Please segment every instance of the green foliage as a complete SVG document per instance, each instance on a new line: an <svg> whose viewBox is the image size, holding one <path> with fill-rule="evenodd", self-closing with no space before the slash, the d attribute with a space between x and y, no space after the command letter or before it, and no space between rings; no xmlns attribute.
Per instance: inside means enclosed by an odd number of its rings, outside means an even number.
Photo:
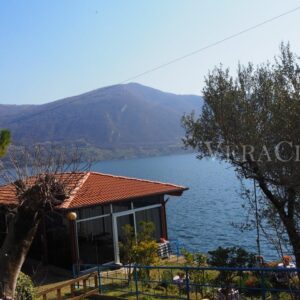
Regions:
<svg viewBox="0 0 300 300"><path fill-rule="evenodd" d="M255 258L255 254L247 252L247 251L240 247L229 247L227 248L219 247L215 250L208 252L209 256L208 262L211 266L220 267L254 267L256 259ZM225 270L220 272L216 279L217 283L222 283L228 286L232 283L234 278L239 275L242 275L236 271L229 271Z"/></svg>
<svg viewBox="0 0 300 300"><path fill-rule="evenodd" d="M184 257L186 264L187 265L191 266L195 266L199 267L204 266L207 264L207 256L204 254L199 252L193 253L185 249L181 249L181 252Z"/></svg>
<svg viewBox="0 0 300 300"><path fill-rule="evenodd" d="M208 252L209 256L209 258L208 263L213 266L218 267L252 267L254 266L256 261L255 254L247 252L246 250L240 247L229 247L227 248L219 247L215 250L211 251Z"/></svg>
<svg viewBox="0 0 300 300"><path fill-rule="evenodd" d="M146 266L150 266L150 265L154 264L157 258L157 244L156 242L152 240L153 241L140 241L135 244L133 248L134 258L135 262L138 264Z"/></svg>
<svg viewBox="0 0 300 300"><path fill-rule="evenodd" d="M283 185L282 179L282 167L293 165L276 159L274 146L283 141L288 141L296 145L300 145L300 128L298 123L300 112L300 68L297 56L290 51L289 45L281 45L281 52L274 64L268 63L255 67L250 62L248 66L239 66L236 78L232 77L228 69L216 68L207 75L203 92L205 102L201 114L197 120L193 114L183 117L183 124L186 130L186 136L185 141L186 145L191 146L199 151L200 157L209 157L213 155L223 160L228 160L244 170L246 175L253 177L254 168L245 159L243 154L244 146L248 145L248 153L250 145L254 147L252 157L257 161L262 175L273 175L265 178L271 183L274 179L278 184ZM297 148L284 145L278 150L283 158L297 157ZM300 170L291 170L287 169L289 177L299 175ZM271 161L269 161L266 153L262 153L264 144L269 151ZM232 148L229 154L226 148L219 147L221 143ZM245 162L244 168L240 163ZM206 143L210 142L210 149ZM273 172L277 169L280 173ZM271 169L267 168L269 164Z"/></svg>
<svg viewBox="0 0 300 300"><path fill-rule="evenodd" d="M123 236L122 242L120 242L120 250L121 258L122 262L126 264L130 264L134 263L147 266L152 264L156 261L157 257L157 244L153 238L153 234L155 230L155 225L151 222L144 222L144 221L139 224L140 230L136 237L135 236L133 227L131 225L127 224L122 227Z"/></svg>
<svg viewBox="0 0 300 300"><path fill-rule="evenodd" d="M257 289L262 288L262 282L260 277L253 274L248 274L245 274L241 280L239 282L240 285L243 289L243 293L248 296L259 296L261 295L261 291L259 290L255 290L257 287ZM269 279L265 276L264 279L264 288L272 288L272 285Z"/></svg>
<svg viewBox="0 0 300 300"><path fill-rule="evenodd" d="M203 298L205 293L206 294L207 289L203 287L205 284L209 282L209 277L208 272L206 272L202 270L190 270L189 272L189 276L193 283L196 284L195 289L196 294L200 292ZM200 267L207 266L207 256L200 252L192 253L186 250L187 249L182 249L181 252L185 259L185 265L189 266Z"/></svg>
<svg viewBox="0 0 300 300"><path fill-rule="evenodd" d="M191 252L190 252L184 248L181 249L181 254L182 254L185 260L185 264L188 265L193 265L194 263L194 254Z"/></svg>
<svg viewBox="0 0 300 300"><path fill-rule="evenodd" d="M133 263L135 258L134 255L133 248L136 243L136 238L134 232L134 230L132 226L128 224L127 224L122 227L122 242L119 243L120 252L121 260L124 264L131 264Z"/></svg>
<svg viewBox="0 0 300 300"><path fill-rule="evenodd" d="M157 253L157 244L153 238L153 234L155 230L155 225L151 222L146 222L142 221L139 225L140 229L139 233L135 237L134 230L131 225L127 224L122 227L123 235L123 240L119 243L120 249L121 259L123 263L128 264L134 264L145 266L153 265L158 258ZM149 270L140 269L139 272L139 277L144 280L147 281L149 277ZM132 274L129 269L129 280Z"/></svg>
<svg viewBox="0 0 300 300"><path fill-rule="evenodd" d="M16 292L16 299L25 300L30 300L35 299L35 291L33 283L30 277L27 275L21 272L20 271L17 281Z"/></svg>
<svg viewBox="0 0 300 300"><path fill-rule="evenodd" d="M139 232L137 236L137 240L141 242L142 241L153 241L153 237L155 230L155 226L153 222L151 222L141 221L139 224L139 228L140 228Z"/></svg>
<svg viewBox="0 0 300 300"><path fill-rule="evenodd" d="M173 283L173 274L171 270L164 270L162 273L160 280L161 282L161 286L165 288L166 288L171 284Z"/></svg>
<svg viewBox="0 0 300 300"><path fill-rule="evenodd" d="M11 141L11 136L9 131L7 130L2 130L0 133L0 157L4 156L5 153Z"/></svg>

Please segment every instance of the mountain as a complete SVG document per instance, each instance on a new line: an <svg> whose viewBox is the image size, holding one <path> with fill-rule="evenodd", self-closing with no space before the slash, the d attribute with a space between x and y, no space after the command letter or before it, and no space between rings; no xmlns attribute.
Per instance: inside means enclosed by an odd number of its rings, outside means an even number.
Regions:
<svg viewBox="0 0 300 300"><path fill-rule="evenodd" d="M111 86L98 89L79 95L40 105L0 105L0 128L10 128L15 144L26 144L56 142L66 144L78 144L96 148L109 149L125 149L142 147L155 148L173 145L179 145L184 132L179 121L184 113L189 113L193 110L199 111L202 104L202 97L192 95L178 95L161 91L135 83Z"/></svg>

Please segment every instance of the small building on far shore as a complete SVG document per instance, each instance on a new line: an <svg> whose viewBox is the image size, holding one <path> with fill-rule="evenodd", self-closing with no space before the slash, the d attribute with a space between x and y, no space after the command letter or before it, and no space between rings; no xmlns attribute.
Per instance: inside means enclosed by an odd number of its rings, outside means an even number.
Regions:
<svg viewBox="0 0 300 300"><path fill-rule="evenodd" d="M131 224L137 234L139 231L139 225L141 221L152 221L155 226L155 238L158 242L161 238L168 239L166 212L166 195L179 196L188 188L172 184L93 172L58 173L59 178L63 180L68 187L70 196L52 211L45 214L30 250L30 256L47 264L68 268L75 264L92 264L120 263L119 243L122 239L122 227L126 224ZM0 243L2 244L7 228L8 217L5 208L16 206L18 202L14 186L10 184L8 185L0 186L0 228Z"/></svg>

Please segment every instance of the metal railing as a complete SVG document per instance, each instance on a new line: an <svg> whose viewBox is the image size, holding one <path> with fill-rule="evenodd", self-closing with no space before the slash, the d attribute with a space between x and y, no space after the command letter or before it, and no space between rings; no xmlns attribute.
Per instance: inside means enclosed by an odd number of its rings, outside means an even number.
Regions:
<svg viewBox="0 0 300 300"><path fill-rule="evenodd" d="M189 251L189 252L193 252L188 246L184 244L184 242L179 239L169 239L169 240L171 247L172 254L178 257L182 255L182 250L185 249Z"/></svg>
<svg viewBox="0 0 300 300"><path fill-rule="evenodd" d="M282 268L235 268L172 266L142 266L136 265L128 266L93 266L93 270L97 269L99 276L99 289L102 294L107 295L117 295L124 298L147 299L212 299L221 300L230 299L234 300L243 299L300 299L300 291L298 273L300 274L300 269Z"/></svg>

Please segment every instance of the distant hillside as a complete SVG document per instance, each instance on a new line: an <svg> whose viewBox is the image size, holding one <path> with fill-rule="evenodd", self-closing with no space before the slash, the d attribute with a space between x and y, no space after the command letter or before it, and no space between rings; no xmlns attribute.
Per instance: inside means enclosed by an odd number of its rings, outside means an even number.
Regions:
<svg viewBox="0 0 300 300"><path fill-rule="evenodd" d="M99 148L112 150L119 149L139 149L143 148L160 149L164 147L173 147L180 144L180 140L184 133L180 123L181 116L185 113L189 113L193 110L199 111L202 104L201 96L187 95L178 95L167 93L134 83L123 85L118 85L102 88L76 96L71 97L41 105L0 105L0 128L10 128L15 144L25 144L55 142L66 144L79 144L95 149Z"/></svg>

